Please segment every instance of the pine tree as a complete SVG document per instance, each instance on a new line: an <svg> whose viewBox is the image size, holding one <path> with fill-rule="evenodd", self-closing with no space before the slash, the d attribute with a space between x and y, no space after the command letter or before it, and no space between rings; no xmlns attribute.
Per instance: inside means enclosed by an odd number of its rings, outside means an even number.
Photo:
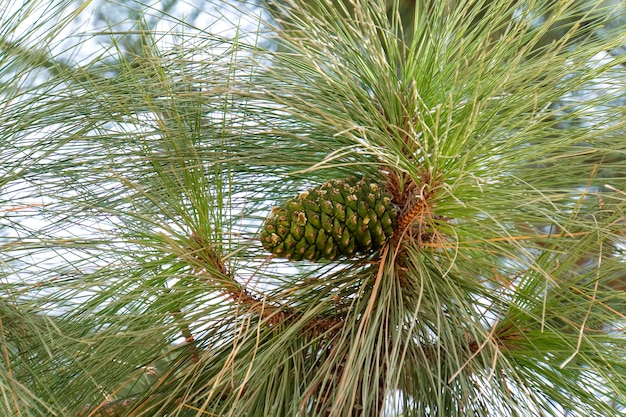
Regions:
<svg viewBox="0 0 626 417"><path fill-rule="evenodd" d="M626 410L625 267L626 73L621 52L626 40L624 2L476 0L436 2L287 0L267 3L259 21L259 8L244 4L238 9L216 3L210 24L229 18L240 26L226 33L193 25L175 16L173 2L162 15L149 6L138 10L133 21L69 33L74 24L94 11L92 3L30 1L21 6L0 2L0 210L0 289L0 415L22 416L616 416Z"/></svg>

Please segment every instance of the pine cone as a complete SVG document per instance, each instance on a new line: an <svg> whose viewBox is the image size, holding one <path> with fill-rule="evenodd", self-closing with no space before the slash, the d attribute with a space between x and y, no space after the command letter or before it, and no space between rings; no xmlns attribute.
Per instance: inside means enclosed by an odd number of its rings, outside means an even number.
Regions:
<svg viewBox="0 0 626 417"><path fill-rule="evenodd" d="M280 206L273 208L260 233L260 239L265 249L280 257L296 260L306 259L314 262L321 258L333 260L343 256L349 258L358 253L368 253L379 249L392 236L395 216L390 195L378 184L366 178L358 180L353 177L340 180L332 180L304 192Z"/></svg>

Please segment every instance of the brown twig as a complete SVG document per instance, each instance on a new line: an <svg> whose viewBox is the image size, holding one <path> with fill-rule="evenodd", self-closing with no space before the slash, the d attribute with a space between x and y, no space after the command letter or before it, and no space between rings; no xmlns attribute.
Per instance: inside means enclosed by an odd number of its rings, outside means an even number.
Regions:
<svg viewBox="0 0 626 417"><path fill-rule="evenodd" d="M92 410L93 404L85 404L74 417L113 417L121 415L128 409L133 406L137 401L139 397L131 397L122 399L102 402L96 408Z"/></svg>
<svg viewBox="0 0 626 417"><path fill-rule="evenodd" d="M409 183L402 191L396 190L396 194L400 193L400 196L395 196L399 203L398 218L392 239L392 243L396 246L406 237L416 237L417 242L422 246L424 242L433 242L440 235L434 230L428 231L433 225L432 219L441 218L432 213L432 198L435 194L439 181L434 179L431 172L425 171L421 176L421 184L418 189L417 183L413 179L408 179Z"/></svg>
<svg viewBox="0 0 626 417"><path fill-rule="evenodd" d="M304 313L296 309L281 304L279 300L268 300L266 296L262 299L253 295L242 285L237 281L229 269L210 245L206 245L203 239L193 232L191 239L192 247L188 248L188 253L191 253L197 265L196 275L214 284L218 281L221 288L222 295L237 303L239 306L246 307L246 311L256 314L270 326L275 327L282 323L288 325L301 320ZM330 331L339 326L342 321L339 317L317 317L309 321L304 332L313 335L318 335Z"/></svg>
<svg viewBox="0 0 626 417"><path fill-rule="evenodd" d="M191 359L194 363L198 363L200 358L199 351L197 344L188 324L184 323L182 319L182 311L179 309L172 312L172 316L180 325L180 329L185 341L185 344L190 347L191 351Z"/></svg>
<svg viewBox="0 0 626 417"><path fill-rule="evenodd" d="M421 189L419 197L417 195L418 201L411 205L407 213L402 214L398 221L396 228L399 232L404 233L409 226L417 219L422 224L425 217L431 217L431 212L428 204L428 200L432 192L428 191L424 192L426 185Z"/></svg>

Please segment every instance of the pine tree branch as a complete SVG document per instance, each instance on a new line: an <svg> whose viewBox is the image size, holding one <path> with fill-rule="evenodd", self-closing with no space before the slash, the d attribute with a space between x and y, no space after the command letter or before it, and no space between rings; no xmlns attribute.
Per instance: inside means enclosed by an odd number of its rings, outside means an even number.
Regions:
<svg viewBox="0 0 626 417"><path fill-rule="evenodd" d="M229 269L227 264L212 247L211 243L206 243L198 234L193 233L191 239L191 246L184 252L192 254L197 266L196 275L207 281L213 286L218 286L223 295L240 305L243 310L257 315L262 321L266 321L270 326L287 325L300 321L307 312L283 305L277 300L264 296L260 298L250 293L248 289L239 282L236 277ZM327 317L319 316L308 320L303 332L314 335L327 333L333 329L339 329L343 320L339 317ZM220 278L215 279L216 275Z"/></svg>

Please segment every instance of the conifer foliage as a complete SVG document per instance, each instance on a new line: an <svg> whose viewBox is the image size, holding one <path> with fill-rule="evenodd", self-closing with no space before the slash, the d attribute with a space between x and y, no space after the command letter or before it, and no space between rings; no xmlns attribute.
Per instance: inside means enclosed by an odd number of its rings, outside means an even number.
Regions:
<svg viewBox="0 0 626 417"><path fill-rule="evenodd" d="M126 10L117 3L31 0L20 6L0 2L0 416L305 416L309 417L378 416L616 416L626 411L625 265L626 185L626 75L624 60L626 4L614 1L473 0L469 1L298 0L266 1L262 5L214 1L178 15L175 6L134 5L126 20L114 21ZM107 20L89 28L74 26L106 14ZM226 21L236 23L231 31L217 26Z"/></svg>

